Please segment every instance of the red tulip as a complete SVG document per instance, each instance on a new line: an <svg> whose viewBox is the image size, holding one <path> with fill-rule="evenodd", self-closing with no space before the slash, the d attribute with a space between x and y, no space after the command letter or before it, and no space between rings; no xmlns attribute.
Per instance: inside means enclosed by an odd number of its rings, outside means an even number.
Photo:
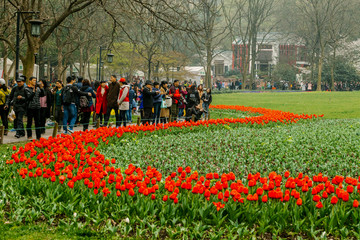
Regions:
<svg viewBox="0 0 360 240"><path fill-rule="evenodd" d="M358 200L355 199L353 203L353 207L356 208L360 207L359 206L359 204Z"/></svg>
<svg viewBox="0 0 360 240"><path fill-rule="evenodd" d="M323 205L320 200L318 203L317 201L316 207L320 209L321 207L322 209Z"/></svg>
<svg viewBox="0 0 360 240"><path fill-rule="evenodd" d="M338 198L335 196L334 195L331 199L331 204L336 204L338 202Z"/></svg>
<svg viewBox="0 0 360 240"><path fill-rule="evenodd" d="M129 195L129 196L133 197L135 194L134 190L132 189L134 188L130 188L128 193Z"/></svg>

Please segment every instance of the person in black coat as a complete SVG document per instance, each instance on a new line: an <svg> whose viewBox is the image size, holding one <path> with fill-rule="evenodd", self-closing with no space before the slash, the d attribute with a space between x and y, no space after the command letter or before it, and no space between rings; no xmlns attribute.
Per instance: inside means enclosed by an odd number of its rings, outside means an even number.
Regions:
<svg viewBox="0 0 360 240"><path fill-rule="evenodd" d="M194 85L192 85L187 95L186 96L186 103L187 101L186 110L186 118L185 116L186 121L190 121L192 117L192 113L194 109L192 108L198 108L198 106L200 102L200 98L199 93L196 89L196 86Z"/></svg>
<svg viewBox="0 0 360 240"><path fill-rule="evenodd" d="M16 131L16 133L15 137L18 138L23 137L25 136L25 132L23 122L23 118L25 114L27 109L28 99L32 97L28 95L27 91L25 91L25 87L24 84L26 80L26 76L21 76L16 80L18 85L14 87L9 95L4 108L5 110L12 106L15 113L16 118L14 122L14 127Z"/></svg>
<svg viewBox="0 0 360 240"><path fill-rule="evenodd" d="M35 126L36 139L39 140L41 137L42 128L41 127L41 111L40 98L45 96L45 93L43 87L40 87L43 85L38 86L36 77L32 77L29 79L29 83L25 89L27 91L28 95L33 97L28 99L27 118L27 126L26 128L28 139L32 139L32 131L31 129L33 120L34 120Z"/></svg>
<svg viewBox="0 0 360 240"><path fill-rule="evenodd" d="M148 122L149 124L152 117L153 99L153 97L161 93L159 91L153 92L152 91L152 84L150 80L146 81L145 86L143 90L143 105L144 111L142 123L145 124Z"/></svg>

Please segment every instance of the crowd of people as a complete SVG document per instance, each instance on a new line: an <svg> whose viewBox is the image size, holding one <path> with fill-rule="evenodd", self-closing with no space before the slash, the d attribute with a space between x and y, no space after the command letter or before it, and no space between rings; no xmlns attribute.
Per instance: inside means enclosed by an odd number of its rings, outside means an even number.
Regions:
<svg viewBox="0 0 360 240"><path fill-rule="evenodd" d="M28 139L32 139L32 131L35 125L36 139L40 139L41 135L45 133L46 127L46 119L52 118L59 126L59 130L66 134L73 133L75 125L82 124L83 132L89 128L91 117L93 115L93 124L99 122L101 126L110 126L110 116L115 115L115 126L120 127L132 123L132 116L136 113L140 114L142 124L152 124L165 123L184 119L186 121L204 119L209 118L209 106L212 102L211 89L205 89L201 84L197 86L195 83L181 85L179 80L174 80L171 84L166 81L158 82L146 81L144 84L140 81L129 82L124 78L117 79L116 75L112 75L109 81L91 82L87 79L70 76L66 78L66 85L59 80L52 86L45 80L39 81L33 76L27 81L26 76L20 76L12 87L6 85L5 79L0 79L0 113L5 137L9 133L9 113L14 113L14 128L16 132L15 137L19 138L27 136ZM26 128L24 128L24 119L26 115Z"/></svg>

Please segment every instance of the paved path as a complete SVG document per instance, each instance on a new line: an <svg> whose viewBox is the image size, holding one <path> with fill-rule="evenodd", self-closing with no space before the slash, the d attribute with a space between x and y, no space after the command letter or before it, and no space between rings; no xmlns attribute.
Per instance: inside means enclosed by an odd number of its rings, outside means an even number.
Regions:
<svg viewBox="0 0 360 240"><path fill-rule="evenodd" d="M19 142L23 142L32 141L32 139L28 139L27 136L19 138L16 138L15 136L16 132L11 132L9 131L7 136L4 136L3 144L15 143ZM52 136L53 132L53 128L47 128L45 134L42 134L41 137L46 138ZM75 126L74 131L82 131L83 128L82 125L80 125L76 127ZM35 130L31 130L34 132L32 133L33 139L36 138ZM89 125L89 129L93 129L94 127L91 125ZM58 134L60 134L62 133L62 129L60 133L59 131Z"/></svg>

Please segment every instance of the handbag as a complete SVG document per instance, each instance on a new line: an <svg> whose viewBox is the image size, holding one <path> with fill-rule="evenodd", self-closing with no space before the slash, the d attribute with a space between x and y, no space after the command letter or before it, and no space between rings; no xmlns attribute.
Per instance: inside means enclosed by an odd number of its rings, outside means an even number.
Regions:
<svg viewBox="0 0 360 240"><path fill-rule="evenodd" d="M163 99L162 98L161 107L163 109L167 108L166 101Z"/></svg>
<svg viewBox="0 0 360 240"><path fill-rule="evenodd" d="M165 98L166 105L167 107L171 107L172 105L172 98L168 97Z"/></svg>

